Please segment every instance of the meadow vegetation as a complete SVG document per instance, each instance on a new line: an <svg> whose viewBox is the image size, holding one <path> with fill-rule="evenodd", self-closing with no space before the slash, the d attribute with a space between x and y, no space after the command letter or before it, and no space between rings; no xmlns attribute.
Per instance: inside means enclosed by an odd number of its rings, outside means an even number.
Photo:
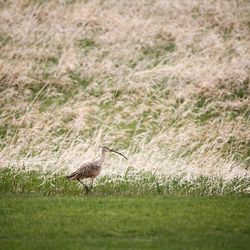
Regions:
<svg viewBox="0 0 250 250"><path fill-rule="evenodd" d="M250 244L249 210L250 172L250 5L248 0L175 0L118 0L0 0L0 249L195 249L248 249ZM116 149L128 157L128 162L112 153L105 162L102 174L97 178L93 190L87 194L79 183L66 180L65 175L76 169L83 163L97 158L103 145Z"/></svg>
<svg viewBox="0 0 250 250"><path fill-rule="evenodd" d="M250 168L250 135L249 131L250 105L249 63L250 43L250 6L248 0L222 1L163 1L159 0L127 1L92 1L64 0L46 1L30 0L10 1L0 2L0 142L0 167L9 169L3 173L38 171L43 178L52 178L57 174L61 176L79 167L82 162L98 157L100 146L105 145L121 150L130 159L126 162L113 155L106 162L102 177L96 183L101 185L105 179L126 183L126 173L130 172L131 180L145 178L140 173L150 173L161 181L178 182L177 187L187 183L193 187L202 179L211 186L219 184L223 187L230 186L237 193L249 192ZM15 185L8 190L17 190ZM1 183L1 191L5 189ZM225 189L217 189L218 193Z"/></svg>
<svg viewBox="0 0 250 250"><path fill-rule="evenodd" d="M238 178L230 182L226 182L222 179L215 178L212 180L207 177L201 177L194 180L183 180L180 178L167 178L163 176L160 177L151 173L144 171L136 174L132 173L127 173L124 177L123 175L112 177L106 176L99 178L94 187L88 195L95 197L106 196L123 196L121 197L133 196L138 197L152 195L172 196L177 195L183 195L210 196L214 195L218 196L225 195L244 195L250 184L250 182L246 180ZM0 173L0 191L5 194L9 193L16 194L36 194L52 196L63 195L69 195L78 196L87 195L84 187L76 181L68 181L63 174L54 174L50 172L41 172L34 170L23 171L18 170L14 171L9 169L3 169Z"/></svg>

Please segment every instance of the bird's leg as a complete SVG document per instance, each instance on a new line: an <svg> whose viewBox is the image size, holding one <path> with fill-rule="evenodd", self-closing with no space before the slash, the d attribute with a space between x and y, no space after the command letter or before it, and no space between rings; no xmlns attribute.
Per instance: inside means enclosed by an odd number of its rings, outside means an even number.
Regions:
<svg viewBox="0 0 250 250"><path fill-rule="evenodd" d="M84 187L86 191L87 194L89 192L89 188L79 179L77 179Z"/></svg>
<svg viewBox="0 0 250 250"><path fill-rule="evenodd" d="M89 189L92 190L94 181L94 178L91 178L91 184Z"/></svg>

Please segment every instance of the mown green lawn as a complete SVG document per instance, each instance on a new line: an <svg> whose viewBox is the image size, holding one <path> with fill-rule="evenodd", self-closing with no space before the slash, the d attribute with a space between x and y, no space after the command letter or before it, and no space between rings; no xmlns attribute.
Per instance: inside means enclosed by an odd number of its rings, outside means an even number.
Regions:
<svg viewBox="0 0 250 250"><path fill-rule="evenodd" d="M25 195L1 194L0 199L0 249L7 249L249 249L250 243L250 196L203 197L195 196L164 196L158 195L154 196L134 197L108 196L104 197L91 195L87 196L63 196Z"/></svg>

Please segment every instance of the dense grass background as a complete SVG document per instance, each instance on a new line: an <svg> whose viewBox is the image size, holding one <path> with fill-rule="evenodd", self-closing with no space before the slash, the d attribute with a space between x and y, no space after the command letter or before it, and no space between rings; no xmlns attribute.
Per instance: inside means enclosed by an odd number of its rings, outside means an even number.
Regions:
<svg viewBox="0 0 250 250"><path fill-rule="evenodd" d="M62 0L44 1L23 0L1 2L0 15L1 20L0 33L0 166L14 168L67 173L74 170L84 162L98 157L101 145L107 145L120 150L129 157L129 162L119 161L117 157L110 157L105 165L103 176L124 175L128 169L132 169L135 173L143 171L152 172L186 181L195 180L203 176L227 181L249 178L250 141L249 128L250 107L249 68L250 37L249 24L249 4L247 0L223 1L182 1L141 0L133 1L72 1Z"/></svg>

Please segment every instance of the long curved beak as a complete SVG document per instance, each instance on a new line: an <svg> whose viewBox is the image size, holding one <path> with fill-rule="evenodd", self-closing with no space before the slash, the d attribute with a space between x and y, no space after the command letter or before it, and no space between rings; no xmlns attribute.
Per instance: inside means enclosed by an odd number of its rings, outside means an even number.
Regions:
<svg viewBox="0 0 250 250"><path fill-rule="evenodd" d="M128 158L121 153L112 149L109 148L110 153L111 152L114 152L122 156L126 159L128 160Z"/></svg>

